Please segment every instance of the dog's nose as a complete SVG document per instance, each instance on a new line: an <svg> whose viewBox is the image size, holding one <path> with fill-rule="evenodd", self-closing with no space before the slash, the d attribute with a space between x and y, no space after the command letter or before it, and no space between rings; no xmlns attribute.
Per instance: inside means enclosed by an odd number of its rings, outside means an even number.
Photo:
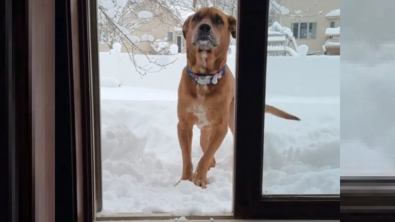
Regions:
<svg viewBox="0 0 395 222"><path fill-rule="evenodd" d="M199 27L199 29L200 31L205 33L210 32L211 28L210 25L206 24L201 24Z"/></svg>

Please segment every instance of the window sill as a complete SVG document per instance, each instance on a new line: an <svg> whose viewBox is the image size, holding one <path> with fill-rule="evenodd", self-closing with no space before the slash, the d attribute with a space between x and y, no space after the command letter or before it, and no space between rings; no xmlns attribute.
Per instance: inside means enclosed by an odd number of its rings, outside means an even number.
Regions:
<svg viewBox="0 0 395 222"><path fill-rule="evenodd" d="M172 219L174 220L124 220L120 222L142 222L153 221L157 222L170 221L177 221L198 222L233 222L238 221L236 222L251 221L249 220L233 220L235 219L229 220L184 220L186 219L182 220ZM254 222L340 222L340 220L254 220ZM97 222L115 222L111 220L106 220L108 221L94 221Z"/></svg>

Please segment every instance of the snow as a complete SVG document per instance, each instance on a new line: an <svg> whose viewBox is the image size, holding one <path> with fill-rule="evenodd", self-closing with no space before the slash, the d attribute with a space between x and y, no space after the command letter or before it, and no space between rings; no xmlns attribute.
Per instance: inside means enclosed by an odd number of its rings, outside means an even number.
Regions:
<svg viewBox="0 0 395 222"><path fill-rule="evenodd" d="M164 40L160 39L156 39L151 45L155 51L161 54L167 54L169 49L169 43Z"/></svg>
<svg viewBox="0 0 395 222"><path fill-rule="evenodd" d="M132 43L136 43L135 44L140 42L140 40L138 36L132 35L128 35L128 37Z"/></svg>
<svg viewBox="0 0 395 222"><path fill-rule="evenodd" d="M112 49L113 47L114 52L121 53L121 49L122 47L120 43L114 43Z"/></svg>
<svg viewBox="0 0 395 222"><path fill-rule="evenodd" d="M269 36L268 38L268 42L279 42L286 41L286 36L282 35L283 36Z"/></svg>
<svg viewBox="0 0 395 222"><path fill-rule="evenodd" d="M299 45L297 49L297 54L298 52L299 56L306 56L308 51L308 46L306 45Z"/></svg>
<svg viewBox="0 0 395 222"><path fill-rule="evenodd" d="M153 42L154 41L154 37L151 35L147 34L143 34L141 39L143 40L141 41L146 41Z"/></svg>
<svg viewBox="0 0 395 222"><path fill-rule="evenodd" d="M115 7L113 2L110 0L99 0L98 2L100 6L102 6L104 9L109 10L113 9Z"/></svg>
<svg viewBox="0 0 395 222"><path fill-rule="evenodd" d="M338 28L326 28L325 33L327 35L340 35L340 27L336 27Z"/></svg>
<svg viewBox="0 0 395 222"><path fill-rule="evenodd" d="M178 46L176 44L172 44L171 46L170 44L170 53L173 55L178 54Z"/></svg>
<svg viewBox="0 0 395 222"><path fill-rule="evenodd" d="M138 13L138 17L141 19L149 19L153 17L153 16L152 12L146 11L141 11Z"/></svg>
<svg viewBox="0 0 395 222"><path fill-rule="evenodd" d="M333 10L326 14L326 17L339 17L340 15L340 9L335 9L337 10Z"/></svg>
<svg viewBox="0 0 395 222"><path fill-rule="evenodd" d="M274 22L268 29L269 33L269 35L280 34L285 34L289 38L293 37L293 33L290 28L286 27L284 27L280 24L278 22Z"/></svg>
<svg viewBox="0 0 395 222"><path fill-rule="evenodd" d="M217 166L209 171L208 176L209 184L207 189L203 190L186 181L174 186L180 178L182 166L181 153L177 137L177 92L181 71L186 63L186 54L150 56L154 59L166 58L174 62L159 72L140 77L126 53L122 54L114 59L112 54L100 53L100 76L111 76L122 82L121 87L113 88L101 86L101 121L103 181L103 214L122 213L168 213L180 215L207 215L228 213L232 210L233 158L233 138L230 131L216 154ZM265 116L265 141L264 178L263 189L266 194L339 194L340 159L339 154L340 124L340 84L340 58L336 56L310 56L306 57L268 57L267 103L276 106L300 117L302 122L287 121L270 115ZM202 153L199 143L199 130L195 127L193 132L192 151L193 163L195 167ZM232 51L228 56L228 66L234 73L236 53ZM145 55L135 55L136 62L142 66L148 64ZM119 67L118 72L114 73L114 67Z"/></svg>
<svg viewBox="0 0 395 222"><path fill-rule="evenodd" d="M340 47L340 42L326 41L325 43L325 47Z"/></svg>
<svg viewBox="0 0 395 222"><path fill-rule="evenodd" d="M100 79L100 86L103 87L120 87L121 85L120 81L117 79L113 77L109 77L103 76Z"/></svg>
<svg viewBox="0 0 395 222"><path fill-rule="evenodd" d="M360 58L355 62L350 61L345 58L341 65L342 73L347 73L347 75L342 75L341 81L342 97L341 113L342 117L341 146L341 176L395 176L395 151L394 147L395 141L395 118L393 114L393 110L395 106L395 77L392 72L395 68L394 57L388 61L373 61L372 55L377 59L372 50L365 48L366 58ZM342 49L349 50L354 48L349 46L347 42Z"/></svg>

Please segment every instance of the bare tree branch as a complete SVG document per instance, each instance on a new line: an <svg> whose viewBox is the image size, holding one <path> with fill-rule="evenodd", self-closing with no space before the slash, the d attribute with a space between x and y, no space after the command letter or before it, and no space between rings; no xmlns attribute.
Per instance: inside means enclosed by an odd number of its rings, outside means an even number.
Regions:
<svg viewBox="0 0 395 222"><path fill-rule="evenodd" d="M141 77L145 75L146 75L147 72L151 73L156 72L158 72L165 68L168 65L174 63L177 59L173 60L173 61L166 64L158 64L157 59L153 61L147 54L148 52L143 50L136 45L123 31L118 24L115 23L110 17L102 6L97 7L100 11L105 17L110 25L110 26L113 31L113 33L117 34L120 38L119 38L122 43L127 51L130 58L134 66L136 71L140 74ZM148 59L149 63L153 64L159 67L159 70L154 71L150 71L153 67L146 68L147 65L143 66L138 65L136 59L135 61L133 50L136 49L143 55ZM132 45L132 52L130 52L124 40L124 37L128 42L128 43Z"/></svg>

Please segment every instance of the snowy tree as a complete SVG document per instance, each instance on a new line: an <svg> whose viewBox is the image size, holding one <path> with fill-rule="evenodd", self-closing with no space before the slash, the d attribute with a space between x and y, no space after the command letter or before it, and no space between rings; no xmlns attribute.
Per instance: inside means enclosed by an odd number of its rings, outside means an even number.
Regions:
<svg viewBox="0 0 395 222"><path fill-rule="evenodd" d="M148 55L150 53L144 50L139 47L139 42L142 41L154 42L154 36L147 34L143 35L141 40L136 34L136 31L144 24L154 19L161 21L161 25L170 25L169 20L168 12L161 4L163 0L98 0L98 33L99 41L108 45L112 50L114 43L121 43L127 51L131 60L134 65L136 70L140 75L144 75L149 72L157 72L174 61L167 64L159 63ZM136 53L144 55L149 61L150 65L146 65L142 66L138 64L134 58ZM152 69L156 67L159 69ZM148 32L150 30L144 30Z"/></svg>
<svg viewBox="0 0 395 222"><path fill-rule="evenodd" d="M290 17L314 17L324 12L324 10L318 12L314 12L314 9L320 4L322 0L318 0L308 8L303 10L297 10L293 9L291 10L287 8L281 4L282 0L269 0L269 25L274 24L272 23L276 20L276 16L278 15Z"/></svg>
<svg viewBox="0 0 395 222"><path fill-rule="evenodd" d="M156 39L151 45L154 50L158 53L162 55L169 55L170 53L170 45L166 40L160 39Z"/></svg>

